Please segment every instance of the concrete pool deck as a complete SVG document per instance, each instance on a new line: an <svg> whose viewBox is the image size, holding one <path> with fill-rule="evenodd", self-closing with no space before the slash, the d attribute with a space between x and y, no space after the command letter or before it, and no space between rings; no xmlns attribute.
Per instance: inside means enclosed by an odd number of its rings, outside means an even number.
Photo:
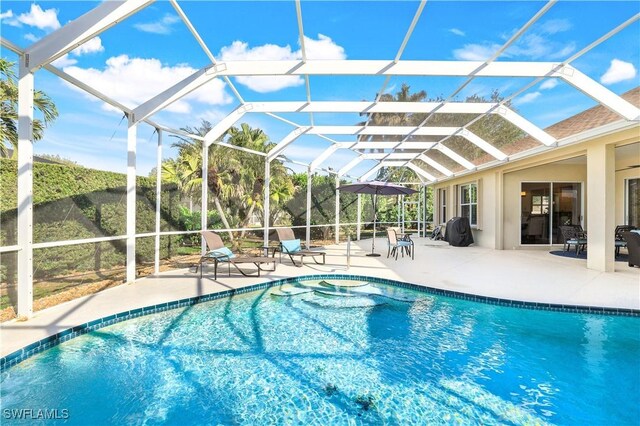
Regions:
<svg viewBox="0 0 640 426"><path fill-rule="evenodd" d="M202 279L190 269L168 271L156 276L139 279L134 283L119 286L37 312L27 321L10 321L0 325L0 356L5 356L29 344L77 325L120 312L161 303L232 289L236 289L263 282L304 275L323 274L343 274L364 275L397 280L446 290L521 301L617 308L640 309L640 268L629 268L626 262L616 262L615 272L604 273L587 269L585 260L566 258L549 254L549 249L500 251L478 247L452 247L445 243L432 241L426 238L415 238L415 261L408 257L386 258L386 239L380 238L375 241L381 257L365 257L371 246L371 239L352 243L350 269L346 264L346 244L327 246L326 265L317 265L311 260L302 268L293 267L288 258L284 259L275 272L264 272L262 277L245 277L233 270L230 278L226 273L226 266L220 270L217 281L213 279L212 266L208 266Z"/></svg>

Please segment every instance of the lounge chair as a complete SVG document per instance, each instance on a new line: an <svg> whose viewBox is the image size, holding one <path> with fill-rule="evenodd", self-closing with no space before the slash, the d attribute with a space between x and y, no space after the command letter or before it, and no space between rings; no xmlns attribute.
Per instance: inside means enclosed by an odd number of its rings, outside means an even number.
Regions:
<svg viewBox="0 0 640 426"><path fill-rule="evenodd" d="M280 253L280 262L282 259L282 253L287 254L291 260L294 266L301 267L303 266L305 257L311 257L316 264L326 264L326 253L323 251L318 251L306 249L302 249L300 239L296 239L293 230L290 228L276 228L276 234L279 244L278 248L273 253L273 257L278 250ZM299 256L301 261L298 265L294 259L294 256ZM317 262L316 257L322 257L322 262Z"/></svg>
<svg viewBox="0 0 640 426"><path fill-rule="evenodd" d="M640 266L640 233L636 232L623 232L622 236L627 243L628 257L628 264L630 267L635 266Z"/></svg>
<svg viewBox="0 0 640 426"><path fill-rule="evenodd" d="M205 255L201 257L196 269L196 274L200 268L200 277L202 277L202 270L205 262L214 262L214 279L217 279L217 271L219 263L228 263L229 277L231 274L231 264L244 276L260 276L260 271L275 271L276 265L275 259L268 257L238 257L229 249L225 246L221 238L217 233L210 231L204 231L202 235L207 245L208 251ZM257 268L257 275L250 275L243 271L238 265L243 264L253 263ZM261 265L270 263L273 263L273 269L262 269Z"/></svg>
<svg viewBox="0 0 640 426"><path fill-rule="evenodd" d="M414 259L414 242L410 239L398 239L396 229L392 228L387 228L388 246L388 252L387 257L395 255L396 261L398 257L398 251L402 251L402 255L404 258L404 253L411 254L412 259Z"/></svg>

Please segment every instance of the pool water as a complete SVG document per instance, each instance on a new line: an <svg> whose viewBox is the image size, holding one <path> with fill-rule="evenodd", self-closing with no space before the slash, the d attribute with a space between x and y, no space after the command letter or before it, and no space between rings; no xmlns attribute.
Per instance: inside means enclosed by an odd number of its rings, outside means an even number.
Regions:
<svg viewBox="0 0 640 426"><path fill-rule="evenodd" d="M638 424L640 413L640 318L579 314L510 308L436 296L421 292L362 282L329 280L290 284L133 319L75 338L31 358L3 372L0 384L3 424L15 422L6 418L6 409L68 409L67 424L323 424L582 424Z"/></svg>

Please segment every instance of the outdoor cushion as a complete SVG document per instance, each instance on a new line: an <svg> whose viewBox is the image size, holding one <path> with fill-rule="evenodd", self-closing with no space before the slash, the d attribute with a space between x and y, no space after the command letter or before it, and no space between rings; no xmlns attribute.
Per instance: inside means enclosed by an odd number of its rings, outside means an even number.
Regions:
<svg viewBox="0 0 640 426"><path fill-rule="evenodd" d="M226 247L223 247L218 249L211 251L206 254L206 257L221 258L225 258L220 260L222 260L235 258L236 256L230 249Z"/></svg>
<svg viewBox="0 0 640 426"><path fill-rule="evenodd" d="M293 253L297 252L301 250L301 241L300 239L296 239L294 240L289 240L281 241L282 248L285 252L289 253Z"/></svg>
<svg viewBox="0 0 640 426"><path fill-rule="evenodd" d="M570 239L566 241L568 242L566 243L574 244L578 243L579 244L585 244L588 242L587 239Z"/></svg>
<svg viewBox="0 0 640 426"><path fill-rule="evenodd" d="M411 241L401 240L400 239L397 243L398 246L410 246L412 245Z"/></svg>

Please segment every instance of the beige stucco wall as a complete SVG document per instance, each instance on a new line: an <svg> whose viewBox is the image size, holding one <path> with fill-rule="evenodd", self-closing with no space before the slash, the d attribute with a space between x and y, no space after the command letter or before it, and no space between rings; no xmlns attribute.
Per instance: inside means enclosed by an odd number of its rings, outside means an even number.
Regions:
<svg viewBox="0 0 640 426"><path fill-rule="evenodd" d="M521 247L519 243L520 217L520 182L570 181L582 183L584 227L588 225L587 204L587 164L553 164L567 159L586 156L588 147L603 144L612 144L618 146L638 142L640 138L640 130L636 127L560 148L553 149L538 155L511 162L488 170L478 171L443 182L434 185L435 194L439 188L448 188L447 219L439 218L438 200L435 196L434 219L440 223L457 215L456 209L455 190L456 186L471 182L480 182L479 201L479 228L472 231L477 245L498 249L517 249ZM640 168L615 172L615 224L624 224L624 179L640 177ZM640 150L634 155L628 156L616 162L616 171L631 164L640 164Z"/></svg>

